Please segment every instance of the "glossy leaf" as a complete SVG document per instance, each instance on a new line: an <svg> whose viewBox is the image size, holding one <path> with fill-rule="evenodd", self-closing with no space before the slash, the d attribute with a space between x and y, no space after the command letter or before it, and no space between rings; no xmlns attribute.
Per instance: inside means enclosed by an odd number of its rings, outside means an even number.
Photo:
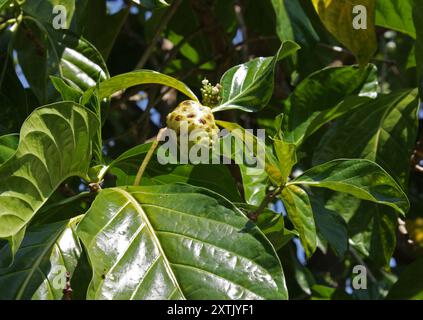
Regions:
<svg viewBox="0 0 423 320"><path fill-rule="evenodd" d="M410 36L415 39L416 37L416 30L413 21L412 13L413 9L413 0L380 0L376 2L376 25L381 26L385 28L395 30L401 32Z"/></svg>
<svg viewBox="0 0 423 320"><path fill-rule="evenodd" d="M65 82L62 78L51 76L50 78L55 88L60 94L63 100L66 101L70 101L79 102L80 99L83 94L83 92L78 89L74 88Z"/></svg>
<svg viewBox="0 0 423 320"><path fill-rule="evenodd" d="M238 165L240 169L244 194L245 202L251 205L259 205L266 195L267 188L270 183L270 180L267 174L264 170L252 168L242 164Z"/></svg>
<svg viewBox="0 0 423 320"><path fill-rule="evenodd" d="M272 149L266 146L263 140L259 139L250 131L246 130L236 123L227 122L218 120L220 121L216 121L217 125L222 127L230 132L232 136L241 141L244 142L245 151L244 156L250 155L255 157L256 163L256 170L254 170L254 174L261 175L263 167L268 176L274 183L278 185L282 184L283 180L280 165ZM237 156L232 153L233 160ZM262 152L266 153L263 156ZM248 160L252 161L253 159Z"/></svg>
<svg viewBox="0 0 423 320"><path fill-rule="evenodd" d="M72 220L43 225L29 229L24 239L21 247L16 254L14 262L10 267L4 268L0 268L0 299L29 300L27 299L42 300L61 300L63 296L63 290L66 284L66 272L68 272L73 276L82 252L81 247L75 233L76 226L81 217ZM0 265L4 265L4 261L9 254L10 249L6 246L0 250Z"/></svg>
<svg viewBox="0 0 423 320"><path fill-rule="evenodd" d="M249 112L258 111L266 106L272 97L274 85L274 73L277 62L289 56L301 48L295 42L289 41L285 41L281 46L275 57L263 58L257 58L244 64L236 66L228 70L222 77L220 82L222 86L222 100L221 105L214 108L214 112L232 109L238 109Z"/></svg>
<svg viewBox="0 0 423 320"><path fill-rule="evenodd" d="M313 157L314 164L323 163L343 156L351 158L364 158L374 161L380 165L398 181L403 188L407 189L411 154L415 143L418 125L417 120L417 112L418 106L416 90L406 90L386 95L365 104L351 114L342 118L323 135ZM349 228L355 248L378 264L383 266L388 265L396 244L396 223L395 214L386 207L373 204L360 204L359 200L351 199L346 195L335 195L331 196L327 202L338 212L349 220Z"/></svg>
<svg viewBox="0 0 423 320"><path fill-rule="evenodd" d="M335 38L349 49L356 57L359 63L364 66L370 61L377 48L377 44L375 28L375 10L376 0L311 0L320 18L327 29L333 34ZM365 11L360 10L354 13L354 8L364 8Z"/></svg>
<svg viewBox="0 0 423 320"><path fill-rule="evenodd" d="M11 134L11 135L0 136L0 165L1 165L5 162L11 157L12 157L16 150L18 146L19 139L19 135L15 134Z"/></svg>
<svg viewBox="0 0 423 320"><path fill-rule="evenodd" d="M193 100L198 101L198 99L188 86L176 79L158 72L147 70L139 70L132 72L119 75L101 83L98 87L98 96L100 100L108 98L113 94L117 92L137 85L148 84L159 84L171 87L181 92ZM96 88L92 88L85 93L82 101L87 102L91 96L95 89Z"/></svg>
<svg viewBox="0 0 423 320"><path fill-rule="evenodd" d="M2 183L0 187L0 238L10 239L20 232L31 220L60 184L66 179L72 176L86 177L91 158L91 140L99 125L96 116L83 107L71 102L63 102L39 108L26 120L21 130L19 146L13 157L0 166L0 179Z"/></svg>
<svg viewBox="0 0 423 320"><path fill-rule="evenodd" d="M71 33L59 33L50 31L50 35L54 40L56 44L56 49L60 57L60 74L65 81L73 88L80 91L84 91L95 85L99 82L103 81L109 78L108 70L105 61L95 47L86 40Z"/></svg>
<svg viewBox="0 0 423 320"><path fill-rule="evenodd" d="M150 10L163 7L169 6L169 4L164 0L132 0L133 2L146 8Z"/></svg>
<svg viewBox="0 0 423 320"><path fill-rule="evenodd" d="M274 139L274 149L280 164L281 174L282 178L282 182L285 183L290 175L293 168L297 162L297 154L296 156L297 149L296 144L288 143L282 139Z"/></svg>
<svg viewBox="0 0 423 320"><path fill-rule="evenodd" d="M19 62L31 88L41 103L45 103L49 101L54 100L55 94L54 90L48 80L51 75L59 76L65 80L67 84L75 89L84 91L93 86L99 81L106 80L109 76L106 64L97 49L84 39L77 36L69 31L65 32L60 32L47 25L43 25L39 20L28 20L20 26L16 38L16 48ZM38 46L27 46L29 39L37 42Z"/></svg>
<svg viewBox="0 0 423 320"><path fill-rule="evenodd" d="M12 2L12 0L0 0L0 10L4 8L4 7Z"/></svg>
<svg viewBox="0 0 423 320"><path fill-rule="evenodd" d="M382 96L375 100L371 100L358 108L352 113L342 118L326 132L315 151L313 159L313 164L319 164L343 157L352 158L362 158L374 161L391 174L405 189L408 183L410 160L417 136L418 125L417 112L419 107L417 90L405 90Z"/></svg>
<svg viewBox="0 0 423 320"><path fill-rule="evenodd" d="M310 46L314 44L314 42L318 41L319 37L314 28L311 22L305 13L299 0L273 0L271 1L275 11L277 24L276 31L280 40L282 41L289 40L295 41L302 46Z"/></svg>
<svg viewBox="0 0 423 320"><path fill-rule="evenodd" d="M141 181L141 185L161 185L175 183L186 183L194 186L205 187L223 196L232 201L240 201L241 199L234 180L226 166L222 165L168 165L164 166L155 161L151 161ZM140 161L128 161L113 168L110 172L117 176L117 186L133 185L137 171L140 165Z"/></svg>
<svg viewBox="0 0 423 320"><path fill-rule="evenodd" d="M317 233L310 200L307 193L299 187L294 185L291 185L284 188L281 195L281 198L286 209L288 216L299 236L307 256L311 257L317 246Z"/></svg>
<svg viewBox="0 0 423 320"><path fill-rule="evenodd" d="M366 200L385 205L390 206L403 216L407 213L410 205L407 197L402 189L398 184L387 172L374 162L362 159L338 159L315 167L307 171L297 178L287 184L306 185L313 187L322 187L352 195L359 199Z"/></svg>
<svg viewBox="0 0 423 320"><path fill-rule="evenodd" d="M237 189L236 184L228 168L224 164L214 165L171 164L161 165L154 155L148 165L141 181L141 185L158 185L178 183L186 183L195 186L207 188L225 197L231 201L240 202L241 198ZM141 164L151 145L151 143L141 145L137 146L125 152L115 160L111 162L107 169L117 177L116 184L119 186L133 185L136 175Z"/></svg>
<svg viewBox="0 0 423 320"><path fill-rule="evenodd" d="M287 298L285 283L280 263L271 245L257 228L244 229L249 221L236 207L216 194L206 190L183 185L167 185L169 186L115 188L102 191L97 198L76 231L87 249L93 269L93 278L88 290L87 299L282 299Z"/></svg>
<svg viewBox="0 0 423 320"><path fill-rule="evenodd" d="M282 127L283 136L286 141L299 145L305 138L313 133L326 123L350 111L359 106L369 99L357 97L376 71L375 67L371 65L363 70L353 66L334 68L328 68L315 72L299 84L286 102ZM367 91L362 94L367 96L370 93Z"/></svg>

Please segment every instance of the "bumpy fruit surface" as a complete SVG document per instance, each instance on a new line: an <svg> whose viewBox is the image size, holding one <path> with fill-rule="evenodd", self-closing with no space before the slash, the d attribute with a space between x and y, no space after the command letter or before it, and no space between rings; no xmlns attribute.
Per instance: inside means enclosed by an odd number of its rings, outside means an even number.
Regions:
<svg viewBox="0 0 423 320"><path fill-rule="evenodd" d="M167 127L175 131L178 137L184 133L182 129L185 123L188 132L185 132L188 136L195 132L196 139L193 141L189 141L189 148L198 144L209 147L212 147L218 136L219 130L215 122L214 116L210 108L202 105L199 103L191 100L187 100L179 104L175 110L167 116Z"/></svg>

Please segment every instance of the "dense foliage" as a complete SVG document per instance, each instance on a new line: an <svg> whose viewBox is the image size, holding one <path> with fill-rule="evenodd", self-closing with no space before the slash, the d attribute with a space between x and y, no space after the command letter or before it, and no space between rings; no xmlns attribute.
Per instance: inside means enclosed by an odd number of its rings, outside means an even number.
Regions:
<svg viewBox="0 0 423 320"><path fill-rule="evenodd" d="M423 298L423 137L419 129L423 66L423 0L142 0L124 1L88 0L0 0L0 299L419 299ZM217 136L218 126L240 139L249 158L265 158L263 170L257 169L231 149L224 163L161 163L155 154L166 126L179 132L179 120L186 119L191 127L204 129L217 142L210 145L204 137L189 146L224 147L228 140ZM265 129L265 140L258 139L257 129Z"/></svg>

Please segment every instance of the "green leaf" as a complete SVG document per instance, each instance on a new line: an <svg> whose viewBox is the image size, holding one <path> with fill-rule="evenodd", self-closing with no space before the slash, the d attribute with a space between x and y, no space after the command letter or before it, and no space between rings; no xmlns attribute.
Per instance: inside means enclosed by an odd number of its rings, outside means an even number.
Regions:
<svg viewBox="0 0 423 320"><path fill-rule="evenodd" d="M251 205L259 205L266 195L267 188L270 183L270 180L267 174L264 170L252 168L242 164L237 165L239 166L242 178L243 187L245 202Z"/></svg>
<svg viewBox="0 0 423 320"><path fill-rule="evenodd" d="M361 98L357 96L372 77L377 70L372 64L364 69L360 69L355 66L351 66L334 68L326 68L312 74L300 83L285 103L285 107L282 128L284 139L299 146L305 138L313 133L326 123L344 114L365 102L368 98ZM367 95L370 93L367 91L361 95Z"/></svg>
<svg viewBox="0 0 423 320"><path fill-rule="evenodd" d="M297 186L291 185L284 188L281 195L281 198L285 207L290 220L294 226L296 231L298 231L301 243L303 246L307 257L311 257L316 249L317 245L317 236L315 223L309 197L305 191Z"/></svg>
<svg viewBox="0 0 423 320"><path fill-rule="evenodd" d="M18 146L19 140L19 135L15 134L9 134L11 135L0 136L0 165L1 165L5 162L11 157L12 157L16 150Z"/></svg>
<svg viewBox="0 0 423 320"><path fill-rule="evenodd" d="M68 101L79 102L80 99L83 94L83 92L75 88L74 88L68 84L61 78L53 76L50 77L50 78L56 90L60 93L62 98L64 101Z"/></svg>
<svg viewBox="0 0 423 320"><path fill-rule="evenodd" d="M60 13L54 13L53 9L57 6L63 7L66 11L66 23L65 28L69 28L72 20L75 8L75 0L33 0L29 1L25 1L22 7L23 11L27 14L32 16L43 22L48 24L52 24L54 19Z"/></svg>
<svg viewBox="0 0 423 320"><path fill-rule="evenodd" d="M55 50L57 51L60 58L60 73L63 79L73 88L80 91L85 91L99 82L106 80L110 77L108 71L106 63L98 50L91 44L88 41L69 32L57 32L49 29L49 34L55 42L56 46Z"/></svg>
<svg viewBox="0 0 423 320"><path fill-rule="evenodd" d="M223 198L207 190L183 185L167 185L169 186L115 188L102 191L97 197L89 211L79 225L77 232L87 250L93 269L93 277L87 293L87 299L287 299L287 293L282 268L273 248L258 228L245 229L249 221L236 207Z"/></svg>
<svg viewBox="0 0 423 320"><path fill-rule="evenodd" d="M373 56L377 48L377 42L375 28L375 10L376 0L311 0L320 18L327 29L337 40L348 48L356 57L359 63L363 66L367 64ZM354 7L361 6L365 8L366 12L361 12L363 19L358 20L364 20L357 30L354 26L356 21L359 17L357 13L354 13Z"/></svg>
<svg viewBox="0 0 423 320"><path fill-rule="evenodd" d="M16 39L16 48L19 62L31 88L41 103L45 103L54 100L56 94L50 82L48 81L50 76L55 75L62 78L72 87L77 90L84 91L95 85L98 82L109 78L107 67L101 55L94 46L85 40L68 31L58 31L49 26L45 26L40 22L36 20L24 20L17 32ZM28 45L29 41L33 41L33 45Z"/></svg>
<svg viewBox="0 0 423 320"><path fill-rule="evenodd" d="M382 96L365 104L351 114L344 116L323 135L313 157L313 163L318 164L342 157L355 158L365 158L376 162L395 178L405 190L408 185L408 180L411 154L415 144L418 126L417 116L418 100L416 89L396 92ZM351 199L346 195L335 194L331 196L327 202L338 212L349 220L349 227L355 247L379 265L388 265L395 248L396 221L395 214L385 207L373 204L360 204L359 200ZM358 221L366 221L362 224Z"/></svg>
<svg viewBox="0 0 423 320"><path fill-rule="evenodd" d="M278 159L280 164L282 179L282 183L285 183L290 175L293 168L297 162L297 154L296 156L297 149L296 145L291 143L287 143L286 141L278 139L274 139L274 148Z"/></svg>
<svg viewBox="0 0 423 320"><path fill-rule="evenodd" d="M278 36L281 41L290 40L295 41L302 46L309 46L318 41L319 37L310 21L302 8L300 1L296 0L271 0L272 4L274 8L276 15L277 29L276 29Z"/></svg>
<svg viewBox="0 0 423 320"><path fill-rule="evenodd" d="M313 187L322 187L352 195L356 198L386 205L393 208L399 213L404 215L408 212L410 204L406 195L402 189L398 184L385 170L375 163L371 161L363 159L338 159L315 167L305 172L300 176L287 184L306 185Z"/></svg>
<svg viewBox="0 0 423 320"><path fill-rule="evenodd" d="M149 10L152 10L158 8L169 6L169 5L166 1L162 0L131 0L135 3L144 7Z"/></svg>
<svg viewBox="0 0 423 320"><path fill-rule="evenodd" d="M12 0L0 0L0 9L1 11L4 7L12 2Z"/></svg>
<svg viewBox="0 0 423 320"><path fill-rule="evenodd" d="M250 155L254 155L257 161L262 161L264 163L257 163L256 168L249 172L260 176L263 168L260 168L260 164L264 167L264 169L268 176L275 184L280 185L283 181L280 165L276 157L273 153L273 150L265 145L265 142L259 139L251 132L246 130L236 123L221 121L220 120L215 123L230 132L232 136L244 142L245 149L244 156ZM236 155L232 152L232 159L236 160ZM265 154L263 160L263 150ZM239 152L239 150L235 150L235 152Z"/></svg>
<svg viewBox="0 0 423 320"><path fill-rule="evenodd" d="M221 105L214 108L214 112L232 109L238 109L249 112L253 112L258 111L266 106L270 100L273 94L274 82L274 73L277 62L293 54L301 48L295 42L289 41L285 41L281 46L278 52L274 57L264 58L257 58L247 63L236 66L228 70L222 77L220 82L223 88Z"/></svg>
<svg viewBox="0 0 423 320"><path fill-rule="evenodd" d="M416 30L413 21L412 13L413 9L413 0L377 0L376 3L376 25L381 26L385 28L395 30L401 32L410 36L415 39L416 37Z"/></svg>
<svg viewBox="0 0 423 320"><path fill-rule="evenodd" d="M79 241L75 233L76 226L81 217L74 219L67 221L33 227L29 229L15 258L13 265L6 268L0 268L0 299L15 300L25 299L44 300L61 300L63 296L63 290L66 284L66 272L69 272L73 279L82 251ZM9 255L10 249L6 246L0 249L0 265L4 264L5 260Z"/></svg>
<svg viewBox="0 0 423 320"><path fill-rule="evenodd" d="M150 70L140 70L123 74L113 77L99 84L97 93L100 100L108 98L113 94L117 92L137 85L148 84L159 84L174 88L187 96L194 101L199 101L198 99L188 86L182 82L172 77ZM83 103L87 102L96 89L94 86L83 95Z"/></svg>
<svg viewBox="0 0 423 320"><path fill-rule="evenodd" d="M0 238L10 239L19 233L31 220L60 184L69 177L75 176L86 177L91 158L91 140L99 125L97 117L82 106L69 102L62 102L39 108L35 110L22 126L19 145L15 154L6 162L0 166L0 179L2 183L0 187Z"/></svg>
<svg viewBox="0 0 423 320"><path fill-rule="evenodd" d="M319 164L344 157L349 158L364 158L376 162L395 178L404 189L408 184L408 180L410 164L410 158L415 145L418 127L418 119L417 114L419 106L417 90L404 90L381 96L375 100L371 100L358 108L354 112L343 117L323 135L313 157L313 164Z"/></svg>
<svg viewBox="0 0 423 320"><path fill-rule="evenodd" d="M153 156L148 165L141 181L141 185L158 185L178 183L185 183L195 186L207 188L225 197L231 201L237 202L241 201L241 197L237 188L236 183L229 170L225 165L205 165L201 164L197 165L185 164L169 164L163 165L158 162L157 157ZM109 171L117 177L116 185L119 186L133 185L139 168L145 156L151 147L151 143L146 143L130 149L111 162L104 172Z"/></svg>
<svg viewBox="0 0 423 320"><path fill-rule="evenodd" d="M391 300L423 300L423 259L419 259L406 267L401 273L398 280L392 287L386 299Z"/></svg>
<svg viewBox="0 0 423 320"><path fill-rule="evenodd" d="M348 250L348 232L347 225L345 221L338 213L328 209L317 199L311 197L311 202L317 229L320 234L327 240L337 255L342 258Z"/></svg>
<svg viewBox="0 0 423 320"><path fill-rule="evenodd" d="M284 218L282 214L278 214L273 211L269 209L264 209L258 217L256 224L269 240L272 244L276 251L278 251L284 246L292 239L296 236L298 236L298 232L285 229L284 224ZM236 203L236 206L242 210L246 214L253 212L259 208L257 206L240 203ZM252 222L250 226L255 226Z"/></svg>

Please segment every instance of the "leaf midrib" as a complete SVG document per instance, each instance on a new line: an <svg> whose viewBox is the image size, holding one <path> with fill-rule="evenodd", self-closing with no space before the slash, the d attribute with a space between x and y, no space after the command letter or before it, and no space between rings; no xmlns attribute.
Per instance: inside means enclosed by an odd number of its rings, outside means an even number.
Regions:
<svg viewBox="0 0 423 320"><path fill-rule="evenodd" d="M175 275L170 265L170 262L167 257L162 247L160 242L155 233L155 231L151 224L149 219L145 212L141 206L133 196L128 192L122 189L116 188L114 190L126 197L134 207L143 219L145 224L151 235L160 253L163 258L165 268L169 276L170 277L175 288L177 288L181 296L185 299L184 293L180 287Z"/></svg>

